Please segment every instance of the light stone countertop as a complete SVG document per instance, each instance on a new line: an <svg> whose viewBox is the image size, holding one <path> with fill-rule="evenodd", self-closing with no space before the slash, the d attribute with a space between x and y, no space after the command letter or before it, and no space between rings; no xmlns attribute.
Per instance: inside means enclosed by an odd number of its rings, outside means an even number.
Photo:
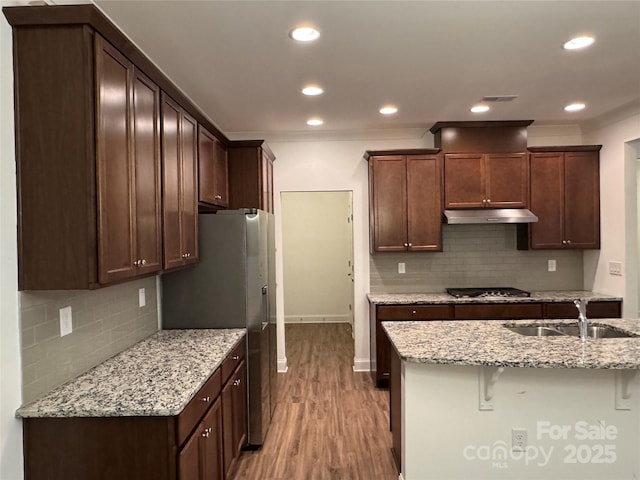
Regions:
<svg viewBox="0 0 640 480"><path fill-rule="evenodd" d="M508 330L502 325L576 324L576 320L522 320L514 321L478 320L381 322L383 327L402 359L409 362L435 364L479 366L552 368L629 369L640 369L640 320L614 319L594 319L589 325L607 325L634 333L639 337L630 338L589 339L583 343L578 337L566 336L535 337L522 335Z"/></svg>
<svg viewBox="0 0 640 480"><path fill-rule="evenodd" d="M367 294L370 304L445 304L454 303L458 304L477 303L521 303L544 302L569 302L579 298L585 298L591 301L622 301L622 298L588 291L532 291L530 297L491 297L457 298L452 296L445 292L440 293L390 294Z"/></svg>
<svg viewBox="0 0 640 480"><path fill-rule="evenodd" d="M16 413L16 417L103 417L126 416L173 416L179 414L211 375L244 336L245 329L199 329L195 330L162 330L59 387L37 400L19 408Z"/></svg>

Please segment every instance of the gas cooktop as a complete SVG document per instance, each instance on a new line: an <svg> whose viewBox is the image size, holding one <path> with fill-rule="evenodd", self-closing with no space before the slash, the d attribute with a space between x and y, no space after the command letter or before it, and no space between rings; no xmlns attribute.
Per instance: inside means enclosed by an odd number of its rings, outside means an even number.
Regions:
<svg viewBox="0 0 640 480"><path fill-rule="evenodd" d="M446 291L451 295L457 298L490 297L530 297L530 292L510 287L476 287L474 288L447 288Z"/></svg>

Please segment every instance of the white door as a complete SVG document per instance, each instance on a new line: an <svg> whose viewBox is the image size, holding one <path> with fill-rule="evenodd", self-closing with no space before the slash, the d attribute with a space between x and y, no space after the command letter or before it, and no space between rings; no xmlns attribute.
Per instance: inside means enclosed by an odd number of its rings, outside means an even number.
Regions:
<svg viewBox="0 0 640 480"><path fill-rule="evenodd" d="M283 275L284 317L286 323L307 322L347 322L353 324L353 264L352 191L332 191L330 192L281 192L283 260Z"/></svg>

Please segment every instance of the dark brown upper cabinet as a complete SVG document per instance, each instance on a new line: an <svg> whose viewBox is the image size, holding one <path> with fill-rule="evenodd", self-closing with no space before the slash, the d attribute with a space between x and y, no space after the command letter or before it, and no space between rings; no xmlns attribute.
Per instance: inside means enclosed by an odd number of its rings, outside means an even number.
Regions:
<svg viewBox="0 0 640 480"><path fill-rule="evenodd" d="M200 206L205 210L209 207L225 208L229 206L228 169L227 149L216 137L201 126L198 129L198 180L199 184L198 193L198 201Z"/></svg>
<svg viewBox="0 0 640 480"><path fill-rule="evenodd" d="M20 290L67 289L88 289L159 271L161 267L159 131L159 88L116 49L95 32L80 25L64 25L56 27L13 28L17 152L19 285Z"/></svg>
<svg viewBox="0 0 640 480"><path fill-rule="evenodd" d="M442 160L437 150L367 151L365 157L369 162L370 228L370 244L372 252L431 251L442 251L442 222L441 218L442 204Z"/></svg>
<svg viewBox="0 0 640 480"><path fill-rule="evenodd" d="M233 209L246 208L256 208L272 213L274 209L273 172L273 164L275 157L264 140L256 141L237 141L231 142L228 151L229 190L229 207Z"/></svg>
<svg viewBox="0 0 640 480"><path fill-rule="evenodd" d="M430 130L434 135L434 144L444 152L444 208L449 209L496 208L525 208L528 202L528 158L526 152L527 127L532 121L453 122L437 122Z"/></svg>
<svg viewBox="0 0 640 480"><path fill-rule="evenodd" d="M515 153L483 154L471 153L469 154L445 154L444 158L445 196L445 208L449 209L462 208L522 208L527 206L528 180L528 170L527 155L523 153Z"/></svg>
<svg viewBox="0 0 640 480"><path fill-rule="evenodd" d="M162 247L159 144L159 88L138 70L121 54L97 34L95 38L97 118L96 141L97 149L99 281L102 285L138 275L160 271L162 267Z"/></svg>
<svg viewBox="0 0 640 480"><path fill-rule="evenodd" d="M198 262L197 205L197 122L183 108L163 93L162 98L162 123L161 128L162 138L163 194L164 263L165 270L180 267Z"/></svg>
<svg viewBox="0 0 640 480"><path fill-rule="evenodd" d="M518 248L547 249L600 249L599 155L600 144L574 147L531 147L530 162L531 192L530 208L538 217L538 223L519 226Z"/></svg>

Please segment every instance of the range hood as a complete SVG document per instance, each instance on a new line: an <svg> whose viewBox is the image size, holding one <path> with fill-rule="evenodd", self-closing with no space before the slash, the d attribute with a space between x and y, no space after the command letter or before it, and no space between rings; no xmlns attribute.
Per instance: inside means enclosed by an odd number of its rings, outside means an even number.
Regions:
<svg viewBox="0 0 640 480"><path fill-rule="evenodd" d="M484 208L473 210L444 210L445 219L447 224L479 224L502 223L532 223L538 221L538 217L527 209L492 209Z"/></svg>

